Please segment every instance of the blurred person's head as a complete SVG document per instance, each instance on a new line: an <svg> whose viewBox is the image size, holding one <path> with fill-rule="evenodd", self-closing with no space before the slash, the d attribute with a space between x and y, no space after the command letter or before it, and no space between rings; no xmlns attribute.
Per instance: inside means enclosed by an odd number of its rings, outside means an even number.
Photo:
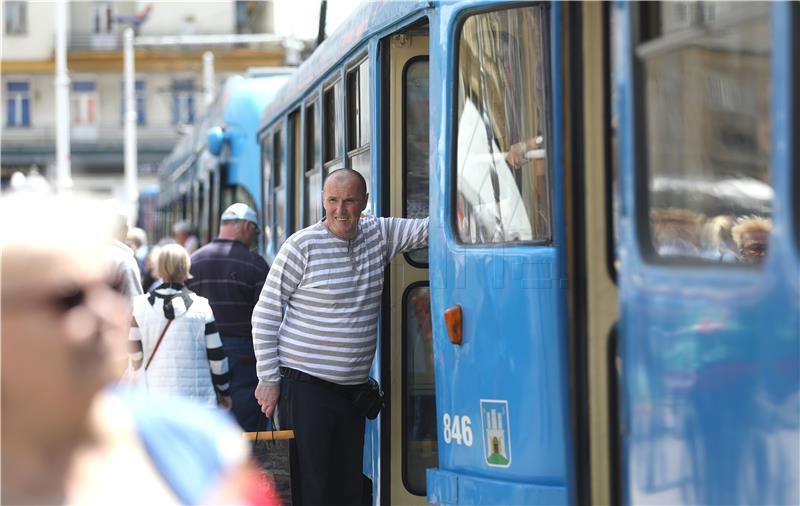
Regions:
<svg viewBox="0 0 800 506"><path fill-rule="evenodd" d="M175 223L173 227L173 236L177 242L181 244L185 243L188 238L192 235L192 226L188 221L182 220Z"/></svg>
<svg viewBox="0 0 800 506"><path fill-rule="evenodd" d="M147 244L147 235L145 231L141 228L137 227L133 227L128 230L127 237L127 242L131 245L133 249L137 249Z"/></svg>
<svg viewBox="0 0 800 506"><path fill-rule="evenodd" d="M150 273L154 277L161 277L158 273L158 257L163 246L162 244L151 247L145 259L145 270Z"/></svg>
<svg viewBox="0 0 800 506"><path fill-rule="evenodd" d="M162 278L165 283L178 283L183 284L186 280L190 278L190 270L191 264L189 255L185 248L178 244L169 244L162 247L158 253L157 262L157 273Z"/></svg>
<svg viewBox="0 0 800 506"><path fill-rule="evenodd" d="M703 227L706 221L706 215L688 209L680 208L653 208L650 212L651 232L657 251L667 251L671 254L696 255L702 245Z"/></svg>
<svg viewBox="0 0 800 506"><path fill-rule="evenodd" d="M106 207L105 211L107 212L112 223L112 227L111 234L113 238L125 243L129 230L127 213L119 201L111 199L104 203Z"/></svg>
<svg viewBox="0 0 800 506"><path fill-rule="evenodd" d="M28 194L0 198L0 250L2 254L0 299L2 347L2 410L3 502L13 502L31 497L57 501L61 491L47 488L59 487L58 450L82 438L91 401L100 389L120 375L114 366L118 357L125 356L126 331L131 317L126 302L108 285L107 248L116 224L100 205L78 200ZM54 476L41 476L37 484L6 478L13 468L36 453L32 448L47 451L53 460Z"/></svg>
<svg viewBox="0 0 800 506"><path fill-rule="evenodd" d="M754 216L740 217L736 222L731 231L733 239L738 249L739 256L743 261L750 262L759 262L766 255L769 238L772 228L771 219Z"/></svg>
<svg viewBox="0 0 800 506"><path fill-rule="evenodd" d="M255 211L244 203L235 203L228 207L221 216L221 221L219 239L236 240L241 242L249 248L255 244L260 232Z"/></svg>

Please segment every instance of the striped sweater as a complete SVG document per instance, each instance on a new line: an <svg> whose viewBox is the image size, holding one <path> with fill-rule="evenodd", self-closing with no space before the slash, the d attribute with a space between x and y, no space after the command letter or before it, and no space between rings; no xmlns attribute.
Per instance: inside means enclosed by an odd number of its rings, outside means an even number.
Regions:
<svg viewBox="0 0 800 506"><path fill-rule="evenodd" d="M366 381L376 349L376 332L384 278L384 269L396 254L426 246L428 234L428 219L378 218L365 214L359 222L359 229L355 238L349 241L338 238L330 232L322 221L292 235L283 245L273 263L252 317L254 347L257 360L257 374L262 385L273 385L280 381L279 366L289 367L328 381L345 385L359 384Z"/></svg>

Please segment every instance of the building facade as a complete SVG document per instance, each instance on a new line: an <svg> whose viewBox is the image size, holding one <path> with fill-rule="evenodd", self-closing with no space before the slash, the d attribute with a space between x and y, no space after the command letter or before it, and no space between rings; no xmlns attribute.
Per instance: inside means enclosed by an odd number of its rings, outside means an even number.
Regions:
<svg viewBox="0 0 800 506"><path fill-rule="evenodd" d="M159 1L77 1L68 3L67 38L67 63L70 81L71 167L75 190L88 191L106 197L123 198L124 102L122 33L127 26L133 27L138 40L157 40L164 36L192 35L273 34L273 4L265 1L214 0L201 2ZM33 167L54 182L56 108L55 97L55 2L8 0L2 2L3 16L0 96L2 130L0 160L3 187L15 171L26 173ZM203 69L203 54L210 50L215 56L214 81L216 88L231 74L244 72L248 67L283 66L285 52L280 41L209 45L187 44L159 45L136 45L135 55L138 162L140 186L155 182L155 168L205 111Z"/></svg>

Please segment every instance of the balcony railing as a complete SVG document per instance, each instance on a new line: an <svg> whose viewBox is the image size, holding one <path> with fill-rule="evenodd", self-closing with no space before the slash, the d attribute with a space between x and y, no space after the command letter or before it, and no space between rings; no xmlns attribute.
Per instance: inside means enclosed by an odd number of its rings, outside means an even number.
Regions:
<svg viewBox="0 0 800 506"><path fill-rule="evenodd" d="M121 33L94 34L76 33L72 33L69 39L69 50L78 51L94 50L101 51L106 51L121 50L123 46Z"/></svg>
<svg viewBox="0 0 800 506"><path fill-rule="evenodd" d="M254 49L281 48L286 38L272 34L195 34L175 35L164 35L136 36L135 45L139 47L168 47L172 50L187 51L196 50L198 46L212 46L219 49L249 48ZM104 51L123 50L122 30L114 33L101 34L71 33L69 39L69 50L76 51L87 51L91 50Z"/></svg>
<svg viewBox="0 0 800 506"><path fill-rule="evenodd" d="M124 139L124 126L118 122L106 122L88 126L84 125L78 126L74 124L71 128L71 143L79 143L123 144ZM55 124L26 127L2 127L2 144L7 145L32 145L55 142ZM137 127L137 140L139 144L146 143L163 144L177 141L181 134L178 126L166 124L146 125Z"/></svg>

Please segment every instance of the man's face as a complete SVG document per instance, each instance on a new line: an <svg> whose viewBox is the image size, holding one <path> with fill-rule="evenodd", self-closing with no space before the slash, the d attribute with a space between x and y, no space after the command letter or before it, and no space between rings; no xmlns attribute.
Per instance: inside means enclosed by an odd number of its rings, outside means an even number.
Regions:
<svg viewBox="0 0 800 506"><path fill-rule="evenodd" d="M106 284L104 264L101 258L91 258L65 250L26 258L20 253L7 254L2 267L2 403L4 418L7 413L26 420L31 430L38 430L51 435L73 430L80 425L89 402L99 389L118 376L117 361L124 356L127 326L130 322L130 311L125 301Z"/></svg>
<svg viewBox="0 0 800 506"><path fill-rule="evenodd" d="M369 194L365 194L358 178L346 172L339 174L335 173L326 180L323 192L323 203L326 213L325 224L332 233L341 239L349 240L356 236L358 223L362 212L366 207Z"/></svg>

